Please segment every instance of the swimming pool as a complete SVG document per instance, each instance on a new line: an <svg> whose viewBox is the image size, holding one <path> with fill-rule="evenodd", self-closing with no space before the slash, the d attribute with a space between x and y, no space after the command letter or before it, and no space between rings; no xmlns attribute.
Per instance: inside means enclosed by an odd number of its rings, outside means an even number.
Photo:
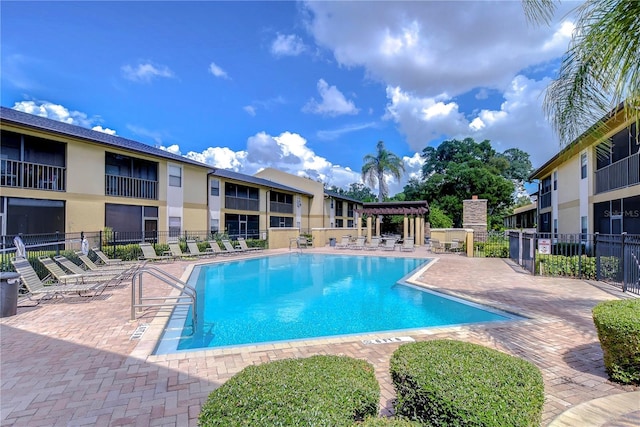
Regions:
<svg viewBox="0 0 640 427"><path fill-rule="evenodd" d="M155 354L165 354L177 351L355 334L404 330L436 326L510 320L509 315L409 285L404 280L431 260L416 258L291 253L287 254L196 266L188 281L198 292L198 324L194 333L191 329L191 312L184 308L174 310L165 332L156 349Z"/></svg>

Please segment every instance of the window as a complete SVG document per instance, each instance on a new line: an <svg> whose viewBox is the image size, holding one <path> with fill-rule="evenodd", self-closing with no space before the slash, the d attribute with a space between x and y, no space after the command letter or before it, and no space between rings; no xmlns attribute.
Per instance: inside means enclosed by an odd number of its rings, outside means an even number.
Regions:
<svg viewBox="0 0 640 427"><path fill-rule="evenodd" d="M558 175L557 171L554 171L553 174L553 190L556 191L557 189L557 179Z"/></svg>
<svg viewBox="0 0 640 427"><path fill-rule="evenodd" d="M587 176L587 155L586 153L582 153L581 156L581 179L585 179Z"/></svg>
<svg viewBox="0 0 640 427"><path fill-rule="evenodd" d="M545 212L547 213L540 214L538 228L539 226L539 232L546 233L552 232L551 231L550 223L551 213L549 212Z"/></svg>
<svg viewBox="0 0 640 427"><path fill-rule="evenodd" d="M347 216L349 217L353 217L354 215L354 204L352 203L347 203Z"/></svg>
<svg viewBox="0 0 640 427"><path fill-rule="evenodd" d="M354 226L354 220L350 219L347 222L347 227L349 228L353 228Z"/></svg>
<svg viewBox="0 0 640 427"><path fill-rule="evenodd" d="M272 212L285 213L293 213L293 195L289 194L281 193L274 191L270 192L270 208Z"/></svg>
<svg viewBox="0 0 640 427"><path fill-rule="evenodd" d="M210 230L211 234L214 234L219 232L219 219L211 219L210 222Z"/></svg>
<svg viewBox="0 0 640 427"><path fill-rule="evenodd" d="M210 182L210 195L213 196L219 196L220 181L217 179L212 179Z"/></svg>
<svg viewBox="0 0 640 427"><path fill-rule="evenodd" d="M275 228L289 227L293 227L293 218L291 217L275 216L270 216L270 227Z"/></svg>
<svg viewBox="0 0 640 427"><path fill-rule="evenodd" d="M558 233L558 219L554 219L553 222L553 233L556 234Z"/></svg>
<svg viewBox="0 0 640 427"><path fill-rule="evenodd" d="M342 201L338 201L336 204L336 210L335 215L338 216L343 216L343 203Z"/></svg>
<svg viewBox="0 0 640 427"><path fill-rule="evenodd" d="M581 233L583 234L587 234L588 230L588 225L587 216L582 216L581 219Z"/></svg>
<svg viewBox="0 0 640 427"><path fill-rule="evenodd" d="M343 220L341 219L336 219L335 226L337 228L343 228Z"/></svg>
<svg viewBox="0 0 640 427"><path fill-rule="evenodd" d="M176 237L180 236L181 230L181 217L169 217L169 236L172 237Z"/></svg>
<svg viewBox="0 0 640 427"><path fill-rule="evenodd" d="M169 186L176 187L181 187L182 185L182 169L178 166L170 165L168 166L169 176Z"/></svg>
<svg viewBox="0 0 640 427"><path fill-rule="evenodd" d="M259 211L259 192L258 188L244 186L232 183L225 183L225 208L229 209L246 210Z"/></svg>

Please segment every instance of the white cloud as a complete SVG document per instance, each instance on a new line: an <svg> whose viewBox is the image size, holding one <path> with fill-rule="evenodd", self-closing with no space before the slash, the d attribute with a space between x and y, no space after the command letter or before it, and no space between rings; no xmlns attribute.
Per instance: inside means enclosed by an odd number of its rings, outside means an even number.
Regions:
<svg viewBox="0 0 640 427"><path fill-rule="evenodd" d="M338 138L346 134L360 131L366 129L373 128L377 126L377 122L368 122L366 123L360 123L352 124L335 129L327 130L321 130L316 133L317 137L323 140L333 140Z"/></svg>
<svg viewBox="0 0 640 427"><path fill-rule="evenodd" d="M173 78L175 73L166 66L162 65L155 65L148 62L146 63L140 63L136 66L126 65L122 66L121 69L124 77L129 80L136 82L141 82L148 83L155 78L159 77L166 78Z"/></svg>
<svg viewBox="0 0 640 427"><path fill-rule="evenodd" d="M52 103L47 101L24 101L16 102L12 108L15 110L50 119L69 124L83 127L113 135L116 134L116 131L108 128L103 128L95 123L101 122L100 117L90 117L85 113L77 111L71 110L61 105Z"/></svg>
<svg viewBox="0 0 640 427"><path fill-rule="evenodd" d="M304 43L300 37L296 35L292 34L288 35L278 34L271 44L271 53L276 56L297 56L303 53L306 49Z"/></svg>
<svg viewBox="0 0 640 427"><path fill-rule="evenodd" d="M227 72L223 70L223 69L213 62L212 61L209 67L209 72L216 77L220 78L229 79Z"/></svg>
<svg viewBox="0 0 640 427"><path fill-rule="evenodd" d="M543 91L549 83L548 79L537 81L518 75L513 79L503 95L504 101L498 110L483 109L477 112L466 115L461 112L458 104L450 99L445 101L442 96L433 98L416 96L397 87L387 87L388 104L386 118L394 121L405 136L411 148L416 151L421 151L429 143L437 145L443 139L461 139L472 136L477 142L488 138L496 150L501 152L509 148L519 148L530 154L534 167L540 165L558 151L559 147L543 115L541 104Z"/></svg>
<svg viewBox="0 0 640 427"><path fill-rule="evenodd" d="M330 86L324 79L320 79L317 84L318 91L321 98L321 102L316 101L313 97L303 108L303 111L316 114L320 114L330 116L335 116L347 114L352 115L357 114L359 110L352 101L346 99L344 95L338 90L336 86Z"/></svg>
<svg viewBox="0 0 640 427"><path fill-rule="evenodd" d="M528 25L520 2L433 2L367 2L365 8L361 2L305 2L309 15L307 27L318 45L331 51L336 61L344 67L363 67L370 78L384 82L387 86L398 87L420 96L432 97L445 92L453 97L481 87L505 90L514 76L528 66L557 58L563 54L568 45L572 24L567 20L552 23L551 32L547 26ZM573 6L564 3L559 5L557 16L562 18Z"/></svg>
<svg viewBox="0 0 640 427"><path fill-rule="evenodd" d="M98 125L93 127L92 126L92 130L104 133L111 135L116 135L116 131L108 128L103 128L102 126Z"/></svg>
<svg viewBox="0 0 640 427"><path fill-rule="evenodd" d="M248 105L243 107L244 108L242 109L250 115L254 117L256 116L256 109L255 107L251 105Z"/></svg>
<svg viewBox="0 0 640 427"><path fill-rule="evenodd" d="M264 100L256 100L252 101L250 105L243 106L245 112L252 116L256 116L258 108L268 111L270 111L278 105L284 104L286 103L285 99L281 96L277 96L272 98Z"/></svg>

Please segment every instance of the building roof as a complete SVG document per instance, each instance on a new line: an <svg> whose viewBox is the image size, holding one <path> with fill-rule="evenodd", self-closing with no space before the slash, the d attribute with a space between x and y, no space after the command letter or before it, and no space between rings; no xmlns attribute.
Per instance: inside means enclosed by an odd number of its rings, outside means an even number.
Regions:
<svg viewBox="0 0 640 427"><path fill-rule="evenodd" d="M293 187L288 186L266 179L244 174L238 172L222 169L214 169L211 175L223 178L236 180L274 189L294 193L301 194L306 196L313 197L313 194Z"/></svg>
<svg viewBox="0 0 640 427"><path fill-rule="evenodd" d="M163 158L169 160L190 164L206 168L213 169L211 165L204 164L170 152L143 143L70 124L22 112L6 107L0 107L0 121L14 124L35 129L72 137L109 146Z"/></svg>
<svg viewBox="0 0 640 427"><path fill-rule="evenodd" d="M363 204L363 202L354 198L348 197L341 194L337 192L328 190L324 190L324 195L333 198L340 199L359 204Z"/></svg>
<svg viewBox="0 0 640 427"><path fill-rule="evenodd" d="M537 179L543 178L551 172L552 168L559 160L564 159L574 151L578 149L588 141L588 137L594 133L594 131L598 129L605 124L611 119L616 117L619 113L623 111L625 107L625 103L621 103L613 109L590 127L573 141L567 145L560 151L532 173L528 178L529 181Z"/></svg>
<svg viewBox="0 0 640 427"><path fill-rule="evenodd" d="M429 206L427 201L396 201L394 202L378 202L364 203L362 209L356 209L357 212L362 214L379 215L402 215L406 214L415 215L429 214Z"/></svg>
<svg viewBox="0 0 640 427"><path fill-rule="evenodd" d="M154 156L178 162L190 164L209 169L213 175L245 182L290 192L297 193L313 197L313 194L268 180L227 170L214 168L213 166L195 161L143 143L70 124L22 112L6 107L0 107L0 121L66 136L72 137L112 147Z"/></svg>

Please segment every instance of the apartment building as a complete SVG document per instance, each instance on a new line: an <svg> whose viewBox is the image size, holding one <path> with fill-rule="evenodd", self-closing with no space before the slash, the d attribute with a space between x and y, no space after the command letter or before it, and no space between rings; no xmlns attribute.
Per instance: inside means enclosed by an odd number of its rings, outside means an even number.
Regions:
<svg viewBox="0 0 640 427"><path fill-rule="evenodd" d="M152 235L159 231L168 231L170 235L179 235L183 230L217 232L248 238L266 238L266 229L286 227L308 230L314 227L355 227L355 213L356 201L325 193L320 183L269 168L254 176L217 168L138 142L6 108L0 106L0 235L7 235L64 232L96 231L108 227L116 231Z"/></svg>
<svg viewBox="0 0 640 427"><path fill-rule="evenodd" d="M619 234L623 232L640 235L640 141L638 137L636 120L621 106L602 119L606 125L606 132L586 132L535 171L529 178L539 181L538 214L538 231L563 234L586 233Z"/></svg>

